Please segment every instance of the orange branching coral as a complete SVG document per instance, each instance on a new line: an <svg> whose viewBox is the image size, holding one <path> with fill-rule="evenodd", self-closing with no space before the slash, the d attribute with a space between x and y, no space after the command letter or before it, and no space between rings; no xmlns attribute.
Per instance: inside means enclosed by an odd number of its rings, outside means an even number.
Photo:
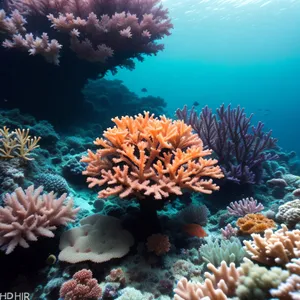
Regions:
<svg viewBox="0 0 300 300"><path fill-rule="evenodd" d="M32 138L29 134L29 129L25 130L17 129L14 131L10 131L5 125L0 131L0 158L6 159L10 159L16 157L20 157L26 160L34 160L29 156L34 149L39 147L38 143L41 138L37 137Z"/></svg>
<svg viewBox="0 0 300 300"><path fill-rule="evenodd" d="M147 238L147 248L149 252L153 252L158 256L160 256L169 252L171 245L169 241L169 237L167 235L159 234L153 234Z"/></svg>
<svg viewBox="0 0 300 300"><path fill-rule="evenodd" d="M202 141L197 135L192 133L192 128L181 121L173 121L163 116L158 119L146 112L134 117L124 117L111 119L117 125L108 129L103 133L104 138L96 138L94 144L100 147L95 154L88 149L88 155L82 158L82 161L88 163L87 169L82 174L92 176L87 179L90 188L97 185L107 187L98 193L100 198L105 198L111 195L117 195L122 198L129 197L136 197L140 199L153 195L155 199L167 198L171 195L182 195L182 189L186 189L208 194L220 188L210 178L224 178L220 166L216 166L217 160L213 159L205 159L204 157L211 154L211 150L204 150Z"/></svg>
<svg viewBox="0 0 300 300"><path fill-rule="evenodd" d="M247 215L237 220L237 225L242 233L250 234L255 233L264 232L266 229L271 228L275 228L276 226L275 222L261 214L247 214Z"/></svg>

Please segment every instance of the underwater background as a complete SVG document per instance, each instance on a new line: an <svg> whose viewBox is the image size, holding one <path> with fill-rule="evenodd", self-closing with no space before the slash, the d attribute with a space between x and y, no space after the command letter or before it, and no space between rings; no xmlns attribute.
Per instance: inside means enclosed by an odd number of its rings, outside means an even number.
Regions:
<svg viewBox="0 0 300 300"><path fill-rule="evenodd" d="M135 93L140 93L140 87L146 87L152 95L158 95L164 98L168 105L168 109L171 113L183 104L191 106L195 100L202 106L218 107L222 103L243 106L249 112L253 112L255 120L263 120L267 128L271 128L280 141L280 145L289 150L300 151L300 144L291 136L297 136L297 122L299 114L297 104L300 97L300 41L299 36L300 16L300 2L295 0L281 1L258 0L248 1L241 0L179 1L164 0L164 4L170 9L175 29L172 35L165 40L165 51L159 55L148 59L144 63L138 63L134 72L122 70L115 77L121 79Z"/></svg>
<svg viewBox="0 0 300 300"><path fill-rule="evenodd" d="M30 300L300 300L300 145L298 127L300 84L300 2L295 0L0 0L0 299Z"/></svg>

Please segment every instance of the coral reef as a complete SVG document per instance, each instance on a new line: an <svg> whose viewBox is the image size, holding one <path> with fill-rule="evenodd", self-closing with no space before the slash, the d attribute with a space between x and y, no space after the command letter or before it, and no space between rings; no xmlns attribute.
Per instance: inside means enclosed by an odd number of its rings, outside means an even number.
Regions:
<svg viewBox="0 0 300 300"><path fill-rule="evenodd" d="M120 80L115 80L100 79L92 81L90 79L82 91L87 102L92 104L93 107L97 114L97 120L101 119L101 122L105 128L112 125L111 119L116 116L131 115L136 115L142 111L150 111L156 115L160 115L165 113L165 108L167 104L163 98L150 96L143 97L139 97L128 89Z"/></svg>
<svg viewBox="0 0 300 300"><path fill-rule="evenodd" d="M91 110L90 106L84 105L81 90L88 78L96 78L100 73L103 77L108 70L116 73L118 68L126 68L133 70L135 66L134 60L144 61L145 56L155 55L164 48L163 44L157 42L169 34L173 26L168 16L168 10L164 8L159 0L146 0L142 2L133 0L93 1L89 0L83 3L75 2L14 0L8 1L0 12L0 38L3 44L0 48L1 66L1 76L3 83L0 93L1 98L8 99L4 106L9 109L17 107L38 117L50 120L58 125L66 125L71 121L78 121L83 111L87 113ZM44 101L39 101L42 95ZM71 107L74 112L70 114Z"/></svg>
<svg viewBox="0 0 300 300"><path fill-rule="evenodd" d="M85 126L79 125L68 132L62 132L47 121L39 121L16 110L8 111L0 110L0 126L15 128L28 128L33 135L41 136L34 160L25 160L20 157L0 161L1 188L7 195L0 210L0 220L4 209L19 219L14 222L0 223L0 232L6 240L1 250L8 250L10 243L21 226L30 225L33 232L24 235L21 244L31 248L16 247L10 254L0 253L0 263L5 271L0 279L4 287L13 291L25 290L31 293L32 298L42 300L95 297L105 300L122 299L170 300L174 299L273 299L297 299L299 284L296 276L300 276L299 247L299 225L297 219L297 190L300 186L295 155L278 149L271 152L279 158L263 164L262 181L267 184L255 184L250 192L242 185L243 195L216 193L214 199L205 194L224 187L221 170L214 159L215 154L204 146L199 136L192 133L192 128L181 121L173 121L165 117L156 118L147 113L133 117L114 118L115 127L107 129L102 137L93 142L93 138L107 126L104 120L96 124L90 117ZM53 193L47 194L32 189L32 199L36 196L38 201L27 209L28 201L23 201L17 194L26 194L26 188L32 184L44 185L45 190L60 193L68 191L72 202L63 201ZM54 215L63 216L66 209L71 202L81 209L70 207L69 226L54 229L64 221L53 225L50 217ZM93 173L91 183L97 182L94 188L102 197L97 199L94 190L87 188L81 173L87 170ZM246 218L248 229L243 233L236 228L242 223L239 217ZM114 92L112 86L120 83L102 81L103 87L108 86L109 94ZM279 222L286 223L280 230L265 229L266 225L278 226ZM145 181L137 181L143 187L139 189L133 183L142 173ZM7 197L13 198L17 201L14 206L6 207ZM169 181L167 187L159 189L160 183L157 178ZM261 234L249 234L258 224ZM125 87L120 93L125 97L131 97ZM124 168L128 167L129 185L123 172ZM158 225L150 218L154 210ZM47 222L44 229L40 223L41 219ZM88 163L80 161L82 155L84 160L92 158ZM39 241L31 244L31 236ZM38 212L33 214L31 209L36 208ZM12 229L3 233L2 228ZM92 149L87 155L84 149ZM105 178L103 185L97 184Z"/></svg>

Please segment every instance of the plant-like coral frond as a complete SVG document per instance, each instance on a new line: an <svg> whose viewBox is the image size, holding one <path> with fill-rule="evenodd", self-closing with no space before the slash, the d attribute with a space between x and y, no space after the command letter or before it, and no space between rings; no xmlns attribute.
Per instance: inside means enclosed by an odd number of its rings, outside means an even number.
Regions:
<svg viewBox="0 0 300 300"><path fill-rule="evenodd" d="M10 131L5 125L0 131L0 158L5 159L10 159L16 157L20 157L26 160L34 160L30 155L33 150L39 147L38 143L41 138L39 137L35 137L31 138L29 134L30 129L17 129L14 131Z"/></svg>

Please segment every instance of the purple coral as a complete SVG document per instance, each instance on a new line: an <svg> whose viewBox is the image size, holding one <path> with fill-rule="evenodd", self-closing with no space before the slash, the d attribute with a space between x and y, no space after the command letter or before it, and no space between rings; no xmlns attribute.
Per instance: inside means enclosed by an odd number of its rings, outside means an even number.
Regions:
<svg viewBox="0 0 300 300"><path fill-rule="evenodd" d="M222 227L221 229L222 237L223 235L224 239L228 239L228 241L231 237L236 236L238 231L237 228L232 227L232 226L233 225L229 224L227 225L226 225L224 229Z"/></svg>
<svg viewBox="0 0 300 300"><path fill-rule="evenodd" d="M28 51L30 55L42 54L46 60L55 64L59 64L60 51L62 47L69 47L76 53L79 58L93 62L100 62L112 70L118 65L130 68L134 67L133 58L143 60L142 55L155 55L158 51L163 50L163 45L154 42L169 34L172 27L167 10L162 7L159 0L145 0L141 1L133 0L109 0L95 1L91 0L83 1L34 0L30 1L20 0L6 1L7 11L0 10L0 30L6 33L7 39L2 43L5 48L20 48ZM45 25L42 32L38 25L34 25L38 18L49 20L48 29ZM49 41L48 34L57 38ZM28 32L29 28L38 36Z"/></svg>
<svg viewBox="0 0 300 300"><path fill-rule="evenodd" d="M69 125L73 122L85 121L86 114L98 122L99 117L90 104L86 103L81 91L88 79L102 77L109 71L116 73L119 68L134 69L136 60L143 61L146 56L156 55L165 47L160 41L170 33L172 26L168 13L159 0L67 0L4 0L3 8L0 12L0 42L5 47L0 47L1 78L2 82L0 97L6 99L5 108L13 108L17 107L24 112L29 113L40 119L46 119L56 126ZM45 59L51 63L44 63Z"/></svg>
<svg viewBox="0 0 300 300"><path fill-rule="evenodd" d="M263 210L265 208L264 207L261 203L257 203L257 200L256 200L251 197L250 198L246 198L239 201L231 202L229 207L228 205L227 208L227 209L230 215L237 216L245 216L246 214L250 214L257 213Z"/></svg>
<svg viewBox="0 0 300 300"><path fill-rule="evenodd" d="M256 127L251 125L252 113L248 118L240 106L232 110L230 105L226 108L224 104L217 110L217 114L213 114L211 109L206 106L198 116L195 110L188 111L186 105L182 110L178 109L176 112L178 118L183 120L193 128L203 141L204 145L213 150L218 160L227 179L239 183L247 183L254 184L260 181L262 170L261 164L268 160L276 159L277 155L266 152L275 147L277 140L271 137L272 131L265 133L263 131L264 124L259 122Z"/></svg>

